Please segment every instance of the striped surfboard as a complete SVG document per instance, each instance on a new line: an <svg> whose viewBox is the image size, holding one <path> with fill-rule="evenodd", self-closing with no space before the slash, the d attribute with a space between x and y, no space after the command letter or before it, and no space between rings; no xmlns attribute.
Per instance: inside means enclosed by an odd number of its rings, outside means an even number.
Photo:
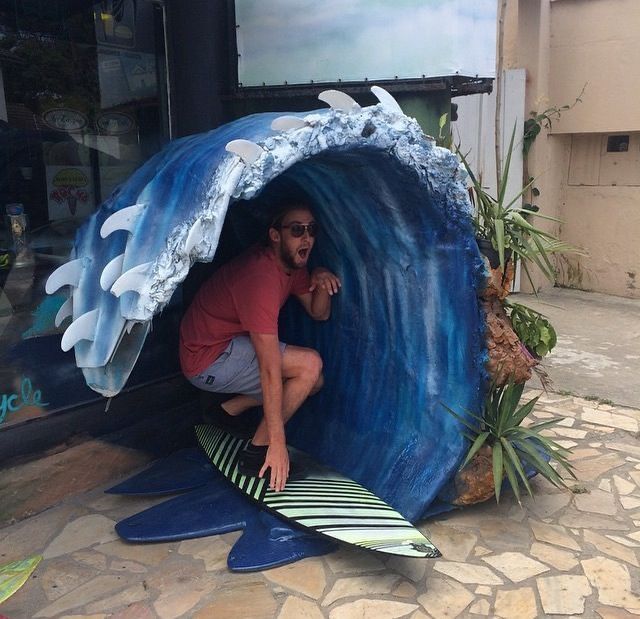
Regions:
<svg viewBox="0 0 640 619"><path fill-rule="evenodd" d="M303 453L296 450L292 452L292 459L303 472L294 479L289 479L283 492L275 492L269 489L266 479L245 476L238 473L237 464L242 448L248 443L248 439L240 439L215 426L197 425L196 430L198 441L217 469L239 489L269 510L293 523L342 542L388 554L426 558L435 558L442 556L435 546L419 531L384 501L354 481L316 463Z"/></svg>

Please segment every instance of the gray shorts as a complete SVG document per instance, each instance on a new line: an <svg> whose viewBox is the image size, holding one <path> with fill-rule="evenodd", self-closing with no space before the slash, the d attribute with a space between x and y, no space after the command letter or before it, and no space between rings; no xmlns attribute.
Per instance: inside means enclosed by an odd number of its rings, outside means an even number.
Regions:
<svg viewBox="0 0 640 619"><path fill-rule="evenodd" d="M249 336L236 336L227 347L211 365L196 376L188 379L196 388L215 393L230 393L248 395L262 403L262 388L260 378L259 366L255 350ZM287 347L285 343L279 342L281 355Z"/></svg>

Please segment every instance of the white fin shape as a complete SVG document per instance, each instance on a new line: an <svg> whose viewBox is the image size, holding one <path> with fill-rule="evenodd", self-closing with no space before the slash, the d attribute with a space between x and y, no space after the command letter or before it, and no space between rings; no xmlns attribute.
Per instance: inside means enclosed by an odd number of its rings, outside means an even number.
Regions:
<svg viewBox="0 0 640 619"><path fill-rule="evenodd" d="M370 88L372 92L386 110L399 114L404 115L404 113L395 98L386 90L381 87L375 85Z"/></svg>
<svg viewBox="0 0 640 619"><path fill-rule="evenodd" d="M202 219L197 219L187 235L187 237L184 250L186 255L189 255L194 247L203 239L204 235L204 225Z"/></svg>
<svg viewBox="0 0 640 619"><path fill-rule="evenodd" d="M65 319L72 316L72 310L73 306L72 297L70 296L63 304L59 309L55 317L54 322L56 328L60 326Z"/></svg>
<svg viewBox="0 0 640 619"><path fill-rule="evenodd" d="M272 121L271 125L271 129L275 131L287 131L293 129L298 129L307 126L308 124L304 119L294 116L289 115L285 115L277 118Z"/></svg>
<svg viewBox="0 0 640 619"><path fill-rule="evenodd" d="M104 268L100 277L100 286L104 291L108 291L121 274L124 260L124 252L111 260Z"/></svg>
<svg viewBox="0 0 640 619"><path fill-rule="evenodd" d="M121 275L115 282L111 288L111 292L117 297L120 297L124 292L131 291L139 293L142 285L146 279L150 268L153 262L146 262L130 269Z"/></svg>
<svg viewBox="0 0 640 619"><path fill-rule="evenodd" d="M82 259L78 258L62 265L55 270L49 277L45 285L45 291L49 294L53 294L60 288L65 285L69 285L74 287L78 287L79 281L83 266L82 263Z"/></svg>
<svg viewBox="0 0 640 619"><path fill-rule="evenodd" d="M136 204L117 211L107 218L101 227L100 232L101 237L105 238L117 230L124 230L132 232L138 217L146 207L146 204Z"/></svg>
<svg viewBox="0 0 640 619"><path fill-rule="evenodd" d="M240 157L245 163L249 165L253 163L265 152L263 148L254 142L242 139L236 139L238 140L233 140L228 143L225 148L228 152L232 153Z"/></svg>
<svg viewBox="0 0 640 619"><path fill-rule="evenodd" d="M71 324L66 330L62 338L61 345L62 350L66 352L72 348L77 343L82 340L94 341L99 313L99 309L94 309L82 315L74 321Z"/></svg>
<svg viewBox="0 0 640 619"><path fill-rule="evenodd" d="M335 90L325 90L318 95L318 99L330 105L332 109L340 110L347 113L358 112L361 110L361 106L351 97L347 94L341 91Z"/></svg>

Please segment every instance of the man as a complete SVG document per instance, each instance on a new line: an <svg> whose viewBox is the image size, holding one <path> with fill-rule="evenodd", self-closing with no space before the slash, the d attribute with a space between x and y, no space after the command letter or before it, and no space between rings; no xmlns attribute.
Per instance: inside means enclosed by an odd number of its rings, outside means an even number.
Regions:
<svg viewBox="0 0 640 619"><path fill-rule="evenodd" d="M269 471L270 487L278 492L283 489L289 474L289 463L284 426L307 398L323 387L322 360L315 350L281 343L278 339L278 314L288 297L294 295L314 320L328 320L331 309L331 297L339 291L341 283L338 277L323 267L315 268L310 275L306 266L316 239L318 225L308 206L295 204L282 209L269 226L265 245L254 246L219 269L199 290L183 319L180 331L180 357L183 374L198 388L213 392L238 394L221 404L220 414L234 417L262 403L264 415L250 443L241 455L239 465L240 473L262 477Z"/></svg>

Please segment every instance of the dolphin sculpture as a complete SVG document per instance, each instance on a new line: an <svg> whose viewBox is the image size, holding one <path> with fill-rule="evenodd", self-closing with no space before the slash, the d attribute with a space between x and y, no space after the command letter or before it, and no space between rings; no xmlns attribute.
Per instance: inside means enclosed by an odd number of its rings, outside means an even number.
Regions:
<svg viewBox="0 0 640 619"><path fill-rule="evenodd" d="M326 387L291 421L290 442L371 489L411 521L421 517L456 470L467 447L458 421L445 411L444 404L456 410L479 410L485 377L484 318L477 298L486 274L475 242L464 172L454 154L437 146L382 87L371 88L380 103L363 108L347 94L330 89L318 96L329 108L296 114L262 113L241 118L209 132L175 140L135 172L78 231L70 261L53 272L45 285L48 293L66 289L69 296L56 317L56 326L70 321L61 339L62 350L72 350L90 388L108 397L122 390L141 350L154 316L162 311L195 262L214 261L222 233L236 249L254 242L266 222L267 206L298 190L310 200L323 229L314 257L339 275L344 285L328 323L313 323L293 308L287 308L285 340L316 348L323 356Z"/></svg>

